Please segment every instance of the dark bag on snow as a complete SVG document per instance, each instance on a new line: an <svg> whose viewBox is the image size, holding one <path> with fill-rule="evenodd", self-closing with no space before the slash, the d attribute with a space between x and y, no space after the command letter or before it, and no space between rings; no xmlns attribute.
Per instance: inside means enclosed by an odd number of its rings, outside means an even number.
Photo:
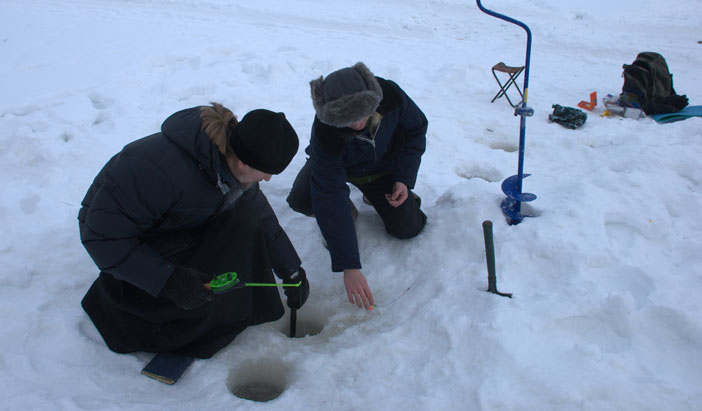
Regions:
<svg viewBox="0 0 702 411"><path fill-rule="evenodd" d="M623 70L624 83L619 100L620 104L641 109L648 115L677 112L689 104L686 95L677 95L673 87L673 80L665 59L662 55L654 52L643 52L638 54L636 58L632 64L623 64Z"/></svg>
<svg viewBox="0 0 702 411"><path fill-rule="evenodd" d="M585 123L587 119L587 115L582 110L569 107L565 107L555 104L551 106L554 110L553 113L549 115L549 120L570 129L577 129Z"/></svg>

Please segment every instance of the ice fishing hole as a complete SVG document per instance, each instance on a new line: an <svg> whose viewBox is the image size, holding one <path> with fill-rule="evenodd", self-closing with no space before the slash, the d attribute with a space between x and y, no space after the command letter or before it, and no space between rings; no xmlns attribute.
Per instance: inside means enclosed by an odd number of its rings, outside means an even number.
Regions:
<svg viewBox="0 0 702 411"><path fill-rule="evenodd" d="M295 338L300 338L308 336L313 336L319 334L324 328L327 322L327 319L325 315L319 311L308 307L304 307L297 311L296 317ZM280 321L278 327L279 331L287 336L290 336L290 311L288 310Z"/></svg>
<svg viewBox="0 0 702 411"><path fill-rule="evenodd" d="M289 367L284 363L270 359L262 358L264 359L252 360L244 363L238 368L231 371L227 380L227 387L232 394L239 398L256 402L265 402L270 401L280 396L285 390L287 386L289 371Z"/></svg>

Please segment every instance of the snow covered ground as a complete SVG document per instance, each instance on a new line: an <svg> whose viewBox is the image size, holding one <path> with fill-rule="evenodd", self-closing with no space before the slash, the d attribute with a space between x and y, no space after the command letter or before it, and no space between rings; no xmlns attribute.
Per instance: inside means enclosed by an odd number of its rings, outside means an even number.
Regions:
<svg viewBox="0 0 702 411"><path fill-rule="evenodd" d="M329 1L121 0L1 0L0 5L0 238L0 409L127 410L186 409L399 410L702 410L702 117L665 125L646 119L603 118L601 102L580 130L568 130L547 120L554 104L574 107L591 92L619 94L622 85L621 66L642 51L658 51L666 57L679 94L687 94L692 105L702 105L702 1L484 1L486 7L524 21L534 33L528 103L536 112L527 122L524 190L539 197L523 207L539 216L509 227L500 210L502 180L516 173L519 121L504 99L489 103L497 89L489 67L498 62L523 65L526 37L523 29L481 13L473 1L445 0ZM138 375L150 354L118 355L109 351L78 303L98 273L79 241L76 217L83 194L102 165L126 143L154 132L171 112L218 100L240 115L259 107L285 112L304 142L289 169L262 186L300 254L313 286L309 301L299 314L299 325L316 335L291 340L285 336L286 320L249 329L209 361L197 361L174 387ZM428 146L416 185L430 222L421 236L406 242L391 239L355 188L351 196L360 210L359 233L364 269L379 307L367 313L347 303L340 276L333 273L315 221L292 212L283 201L305 156L303 152L313 118L308 81L359 61L365 62L376 75L397 81L429 117ZM511 300L488 293L482 222L493 220L499 290L515 294ZM235 385L258 380L280 387L281 396L264 404L232 396Z"/></svg>

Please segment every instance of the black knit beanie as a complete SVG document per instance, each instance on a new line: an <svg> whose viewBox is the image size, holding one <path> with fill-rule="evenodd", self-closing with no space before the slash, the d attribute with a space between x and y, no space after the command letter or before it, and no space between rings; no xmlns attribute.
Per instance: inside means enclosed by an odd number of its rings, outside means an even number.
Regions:
<svg viewBox="0 0 702 411"><path fill-rule="evenodd" d="M234 152L240 160L255 169L268 174L279 174L285 169L297 152L299 143L297 134L285 117L284 113L276 113L263 109L256 109L246 114L237 124L230 126L229 131L229 142Z"/></svg>

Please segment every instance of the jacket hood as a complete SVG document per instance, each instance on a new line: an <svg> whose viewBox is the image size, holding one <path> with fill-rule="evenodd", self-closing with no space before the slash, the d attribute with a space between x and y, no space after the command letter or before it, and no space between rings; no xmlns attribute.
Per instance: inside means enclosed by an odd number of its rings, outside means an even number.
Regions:
<svg viewBox="0 0 702 411"><path fill-rule="evenodd" d="M161 133L175 144L190 154L201 164L211 167L212 157L212 149L213 145L206 133L201 131L201 106L197 106L179 111L168 117L163 123L161 127Z"/></svg>

